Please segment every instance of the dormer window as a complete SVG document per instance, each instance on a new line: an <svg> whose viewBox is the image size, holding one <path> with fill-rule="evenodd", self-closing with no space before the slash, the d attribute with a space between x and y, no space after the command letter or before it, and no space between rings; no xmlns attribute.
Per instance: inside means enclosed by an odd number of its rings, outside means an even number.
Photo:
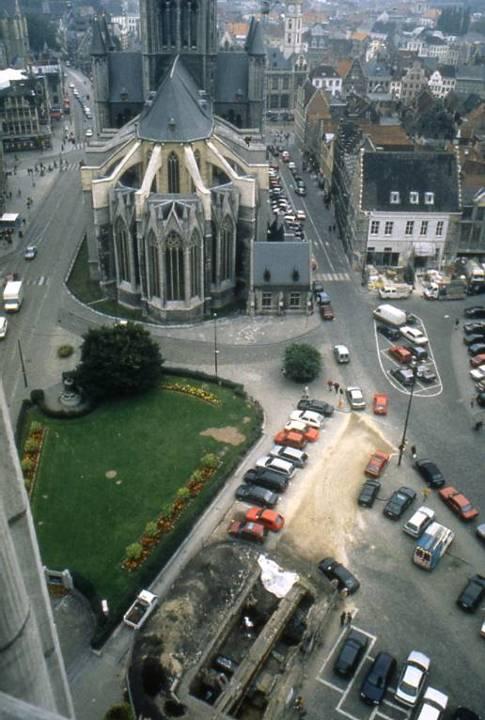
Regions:
<svg viewBox="0 0 485 720"><path fill-rule="evenodd" d="M425 195L425 204L429 205L433 205L434 203L434 193L432 192L426 192Z"/></svg>
<svg viewBox="0 0 485 720"><path fill-rule="evenodd" d="M411 192L410 193L410 203L415 205L419 204L419 193L414 191L413 191Z"/></svg>
<svg viewBox="0 0 485 720"><path fill-rule="evenodd" d="M393 204L400 204L400 193L396 191L391 191L390 196L390 203Z"/></svg>

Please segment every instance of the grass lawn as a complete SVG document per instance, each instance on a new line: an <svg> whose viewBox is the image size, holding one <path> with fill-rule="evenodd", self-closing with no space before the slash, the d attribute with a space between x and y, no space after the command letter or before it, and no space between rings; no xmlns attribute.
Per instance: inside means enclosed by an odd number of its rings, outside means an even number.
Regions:
<svg viewBox="0 0 485 720"><path fill-rule="evenodd" d="M232 426L251 441L260 422L256 409L243 398L237 396L229 389L178 377L166 376L164 382L184 381L192 385L205 387L221 401L217 407L195 397L167 390L157 390L145 395L104 405L85 417L67 420L50 419L33 410L28 420L37 419L48 428L32 501L32 508L43 561L50 569L74 569L93 583L100 596L107 598L113 608L137 586L137 572L130 574L121 568L126 546L138 540L149 520L155 520L164 506L174 500L178 488L183 486L205 453L214 452L223 456L222 472L234 463L249 440L237 447L200 434L202 430ZM113 479L105 475L110 471L117 472Z"/></svg>

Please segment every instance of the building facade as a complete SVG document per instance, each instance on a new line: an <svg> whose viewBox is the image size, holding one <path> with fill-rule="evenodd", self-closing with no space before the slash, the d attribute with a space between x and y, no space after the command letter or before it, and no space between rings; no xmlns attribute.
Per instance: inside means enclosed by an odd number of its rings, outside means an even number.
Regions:
<svg viewBox="0 0 485 720"><path fill-rule="evenodd" d="M26 150L45 149L51 147L51 139L52 135L49 114L49 92L47 80L45 75L28 75L17 70L7 69L0 72L0 124L4 152L13 152Z"/></svg>

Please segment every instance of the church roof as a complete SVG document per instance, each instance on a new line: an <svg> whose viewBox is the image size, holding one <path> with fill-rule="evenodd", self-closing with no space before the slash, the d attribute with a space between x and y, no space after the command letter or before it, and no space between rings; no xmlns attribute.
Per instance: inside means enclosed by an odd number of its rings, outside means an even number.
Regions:
<svg viewBox="0 0 485 720"><path fill-rule="evenodd" d="M138 52L129 52L123 51L121 52L109 53L108 57L109 69L109 86L110 92L109 99L110 103L144 103L143 85L140 81L142 74L142 55Z"/></svg>
<svg viewBox="0 0 485 720"><path fill-rule="evenodd" d="M266 54L263 34L261 23L252 16L250 26L246 40L245 47L246 52L250 55L258 55L263 56Z"/></svg>
<svg viewBox="0 0 485 720"><path fill-rule="evenodd" d="M92 39L91 50L90 54L95 56L98 55L106 55L106 48L100 24L99 18L95 17L92 24Z"/></svg>
<svg viewBox="0 0 485 720"><path fill-rule="evenodd" d="M138 138L158 142L189 142L210 137L213 132L213 118L212 109L208 98L200 96L197 86L189 73L184 66L178 55L172 65L171 69L162 82L153 100L145 109L141 115L138 127Z"/></svg>
<svg viewBox="0 0 485 720"><path fill-rule="evenodd" d="M245 52L238 51L229 51L218 54L216 60L216 76L215 95L218 103L224 103L247 102L248 92L248 58Z"/></svg>

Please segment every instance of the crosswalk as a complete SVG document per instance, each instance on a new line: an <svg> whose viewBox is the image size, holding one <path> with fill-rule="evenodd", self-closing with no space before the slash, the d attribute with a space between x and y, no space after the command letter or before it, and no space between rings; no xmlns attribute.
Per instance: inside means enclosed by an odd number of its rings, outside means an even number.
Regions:
<svg viewBox="0 0 485 720"><path fill-rule="evenodd" d="M47 276L41 275L41 276L34 278L29 278L24 280L24 285L31 286L41 286L48 285L48 280Z"/></svg>
<svg viewBox="0 0 485 720"><path fill-rule="evenodd" d="M335 272L333 273L320 273L319 278L323 282L349 281L351 279L348 272L343 272L339 273Z"/></svg>

